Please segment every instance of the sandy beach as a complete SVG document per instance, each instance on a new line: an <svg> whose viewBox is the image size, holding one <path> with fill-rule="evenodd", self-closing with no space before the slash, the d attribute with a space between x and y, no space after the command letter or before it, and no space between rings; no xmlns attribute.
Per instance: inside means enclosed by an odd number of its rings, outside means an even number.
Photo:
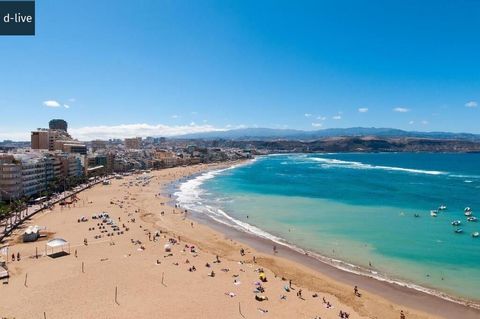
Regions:
<svg viewBox="0 0 480 319"><path fill-rule="evenodd" d="M399 318L402 310L407 318L478 318L478 311L409 289L346 273L325 265L321 266L303 256L279 249L279 253L274 256L268 242L232 231L223 231L218 227L199 222L183 210L175 207L166 189L168 183L207 170L232 165L228 164L200 165L167 169L151 172L151 182L138 182L139 174L112 180L111 185L98 185L80 193L77 202L69 207L56 206L35 216L1 244L9 244L8 268L10 272L10 279L0 286L0 317L13 318L272 318L339 318L340 311L348 313L350 318ZM46 255L46 242L53 238L63 238L70 243L63 249L71 254L54 258ZM21 243L23 229L30 225L46 226L45 237L31 243ZM106 211L118 229L93 217ZM360 297L354 294L353 282L359 286ZM20 260L12 261L11 255L20 253ZM79 222L83 215L89 220ZM266 282L259 280L265 275Z"/></svg>

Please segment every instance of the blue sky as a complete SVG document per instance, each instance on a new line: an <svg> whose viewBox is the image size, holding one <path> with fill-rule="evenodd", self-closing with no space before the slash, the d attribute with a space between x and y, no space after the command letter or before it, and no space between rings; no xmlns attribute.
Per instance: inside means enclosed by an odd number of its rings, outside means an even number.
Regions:
<svg viewBox="0 0 480 319"><path fill-rule="evenodd" d="M46 126L50 118L64 118L69 122L73 135L81 139L149 135L169 135L185 132L252 126L311 130L334 127L369 126L428 131L460 131L480 133L480 18L480 0L434 1L187 1L176 0L108 1L38 0L36 7L36 37L0 37L0 138L27 139L31 129Z"/></svg>

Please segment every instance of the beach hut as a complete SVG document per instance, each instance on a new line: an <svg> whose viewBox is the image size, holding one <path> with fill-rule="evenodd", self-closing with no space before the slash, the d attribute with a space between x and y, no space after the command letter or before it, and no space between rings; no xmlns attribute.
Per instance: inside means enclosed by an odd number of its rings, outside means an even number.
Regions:
<svg viewBox="0 0 480 319"><path fill-rule="evenodd" d="M46 255L50 257L55 258L63 256L71 254L70 253L70 246L69 242L61 238L54 238L46 243L45 250Z"/></svg>
<svg viewBox="0 0 480 319"><path fill-rule="evenodd" d="M45 229L45 227L41 227L41 226L36 225L34 226L29 226L25 231L23 235L23 242L32 242L37 240L40 236L40 230Z"/></svg>

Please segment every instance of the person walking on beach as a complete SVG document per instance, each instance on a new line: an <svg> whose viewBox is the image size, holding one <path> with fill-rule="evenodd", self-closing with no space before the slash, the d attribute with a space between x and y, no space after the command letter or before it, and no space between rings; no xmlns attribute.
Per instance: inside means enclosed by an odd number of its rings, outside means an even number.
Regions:
<svg viewBox="0 0 480 319"><path fill-rule="evenodd" d="M300 297L298 298L303 299L302 294L302 289L299 289L297 293L297 297Z"/></svg>
<svg viewBox="0 0 480 319"><path fill-rule="evenodd" d="M355 296L360 297L360 294L357 286L354 287L354 292Z"/></svg>
<svg viewBox="0 0 480 319"><path fill-rule="evenodd" d="M406 319L406 317L402 309L400 312L400 319Z"/></svg>

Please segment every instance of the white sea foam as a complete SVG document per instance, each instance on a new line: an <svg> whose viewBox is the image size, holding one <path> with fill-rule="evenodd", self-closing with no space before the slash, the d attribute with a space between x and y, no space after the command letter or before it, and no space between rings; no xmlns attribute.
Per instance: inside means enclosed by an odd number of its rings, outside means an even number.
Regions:
<svg viewBox="0 0 480 319"><path fill-rule="evenodd" d="M381 166L368 164L360 162L339 160L335 159L325 158L312 157L311 160L322 163L322 167L336 167L356 169L372 169L392 171L398 171L418 174L439 175L443 175L448 174L447 172L431 170L424 170L407 168L386 166Z"/></svg>
<svg viewBox="0 0 480 319"><path fill-rule="evenodd" d="M199 187L206 181L213 178L217 175L223 172L236 168L240 166L247 165L253 163L259 159L255 158L245 164L241 164L233 165L227 168L210 171L208 171L192 179L190 179L183 183L179 186L179 190L173 194L177 197L177 201L183 205L192 205L199 202L201 198L200 196L205 194L205 191Z"/></svg>
<svg viewBox="0 0 480 319"><path fill-rule="evenodd" d="M461 178L475 179L479 179L480 177L479 175L470 175L456 174L453 174L449 175L450 177Z"/></svg>

